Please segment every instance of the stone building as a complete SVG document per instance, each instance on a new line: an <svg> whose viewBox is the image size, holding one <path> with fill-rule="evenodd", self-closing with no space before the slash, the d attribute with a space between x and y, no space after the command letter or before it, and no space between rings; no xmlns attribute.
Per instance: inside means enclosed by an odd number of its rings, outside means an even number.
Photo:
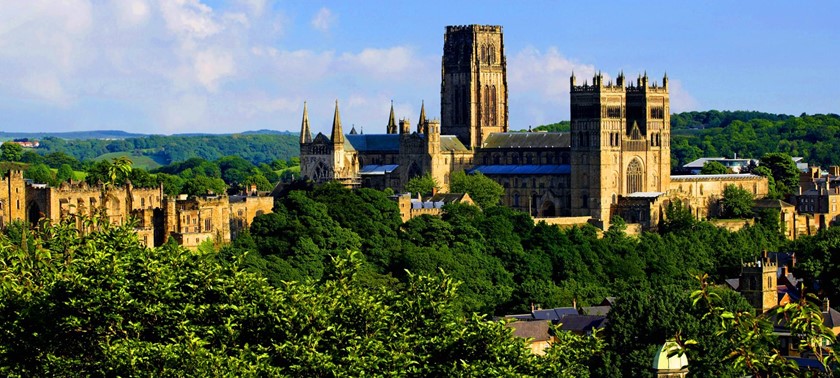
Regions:
<svg viewBox="0 0 840 378"><path fill-rule="evenodd" d="M129 182L120 187L89 186L86 182L70 183L65 182L58 187L26 182L21 171L14 170L7 173L0 181L0 227L5 227L8 222L15 220L27 222L34 226L45 219L54 222L72 216L91 216L97 214L104 215L110 223L118 224L130 220L136 220L135 230L140 240L147 246L160 246L171 236L182 245L193 248L208 239L221 242L228 242L241 230L248 227L256 215L271 212L273 205L273 197L253 192L247 195L231 196L226 195L188 198L184 195L174 198L165 195L162 188L136 188ZM85 227L81 218L77 219L79 229Z"/></svg>
<svg viewBox="0 0 840 378"><path fill-rule="evenodd" d="M749 190L759 199L768 193L767 179L752 175L729 175L671 176L670 157L670 98L667 74L660 83L650 81L646 73L629 82L621 72L614 82L606 81L600 72L581 84L573 73L570 79L571 131L567 133L509 132L506 63L501 26L470 25L446 27L441 74L441 120L427 120L423 105L416 130L412 131L408 119L397 121L392 107L384 135L343 134L337 103L330 137L320 134L312 138L305 103L301 131L301 177L316 182L339 181L350 187L391 188L400 192L409 179L426 174L435 178L444 192L448 190L450 173L460 170L487 175L505 188L502 204L526 212L536 217L579 217L606 229L612 216L618 215L653 228L661 217L663 206L678 197L699 217L710 217L726 185L733 184Z"/></svg>

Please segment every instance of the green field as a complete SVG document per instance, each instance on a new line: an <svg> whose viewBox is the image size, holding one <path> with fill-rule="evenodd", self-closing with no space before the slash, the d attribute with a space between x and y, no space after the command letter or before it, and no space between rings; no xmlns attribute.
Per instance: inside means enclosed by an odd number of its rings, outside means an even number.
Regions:
<svg viewBox="0 0 840 378"><path fill-rule="evenodd" d="M165 160L157 155L148 156L146 155L140 155L130 152L115 152L101 155L94 159L97 161L108 159L109 160L120 157L128 157L133 163L133 167L148 170L155 169L167 164Z"/></svg>

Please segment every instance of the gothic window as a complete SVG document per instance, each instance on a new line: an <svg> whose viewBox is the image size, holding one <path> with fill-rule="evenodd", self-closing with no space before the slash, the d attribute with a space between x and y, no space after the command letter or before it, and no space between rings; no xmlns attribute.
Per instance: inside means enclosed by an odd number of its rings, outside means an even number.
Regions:
<svg viewBox="0 0 840 378"><path fill-rule="evenodd" d="M490 120L491 124L496 125L497 107L497 94L496 87L494 84L491 88L490 97L491 95L491 105L490 109L491 115Z"/></svg>
<svg viewBox="0 0 840 378"><path fill-rule="evenodd" d="M315 182L321 182L327 180L329 176L328 168L325 166L323 162L319 162L315 169L314 176L313 178Z"/></svg>
<svg viewBox="0 0 840 378"><path fill-rule="evenodd" d="M585 208L589 208L588 197L588 195L584 194L583 194L581 199L582 201L582 207Z"/></svg>
<svg viewBox="0 0 840 378"><path fill-rule="evenodd" d="M496 60L495 47L492 43L489 48L489 56L490 64L495 64Z"/></svg>
<svg viewBox="0 0 840 378"><path fill-rule="evenodd" d="M205 232L209 232L211 228L211 219L207 218L209 219L205 219L204 229Z"/></svg>
<svg viewBox="0 0 840 378"><path fill-rule="evenodd" d="M520 199L519 193L514 193L514 202L513 206L515 207L519 207L519 197Z"/></svg>
<svg viewBox="0 0 840 378"><path fill-rule="evenodd" d="M485 45L481 45L481 54L480 61L482 64L486 64L487 62L487 46Z"/></svg>
<svg viewBox="0 0 840 378"><path fill-rule="evenodd" d="M469 91L470 88L465 85L461 87L461 101L459 107L461 114L461 123L468 123L470 120L470 110L472 98L471 97Z"/></svg>
<svg viewBox="0 0 840 378"><path fill-rule="evenodd" d="M627 173L627 193L633 193L642 191L643 185L643 169L642 165L638 159L634 159L628 166Z"/></svg>
<svg viewBox="0 0 840 378"><path fill-rule="evenodd" d="M483 120L482 124L487 125L489 124L490 99L490 95L489 86L485 85L483 99L484 97L483 106Z"/></svg>

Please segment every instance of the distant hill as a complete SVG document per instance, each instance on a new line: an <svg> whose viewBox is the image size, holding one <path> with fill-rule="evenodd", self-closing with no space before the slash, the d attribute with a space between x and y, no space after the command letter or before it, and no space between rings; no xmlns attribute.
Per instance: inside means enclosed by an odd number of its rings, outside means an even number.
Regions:
<svg viewBox="0 0 840 378"><path fill-rule="evenodd" d="M92 130L90 131L52 132L4 132L0 131L0 140L4 140L21 139L25 138L39 140L48 137L60 138L69 140L80 139L92 139L111 140L133 138L141 138L159 134L151 134L131 133L119 130ZM196 136L206 136L229 135L241 134L242 135L295 135L299 134L288 131L282 131L265 129L257 130L246 131L239 133L214 134L208 133L190 133L174 134L170 136L183 136L187 137Z"/></svg>
<svg viewBox="0 0 840 378"><path fill-rule="evenodd" d="M34 139L38 140L48 137L52 137L66 139L103 139L108 140L119 139L123 139L135 137L144 137L148 134L130 133L119 130L95 130L91 131L56 132L0 132L0 139L5 140L24 138Z"/></svg>

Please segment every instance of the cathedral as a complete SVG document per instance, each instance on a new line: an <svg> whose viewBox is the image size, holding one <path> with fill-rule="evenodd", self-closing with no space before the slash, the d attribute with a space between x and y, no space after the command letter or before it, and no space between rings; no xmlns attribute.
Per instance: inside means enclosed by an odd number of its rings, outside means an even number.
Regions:
<svg viewBox="0 0 840 378"><path fill-rule="evenodd" d="M396 119L392 105L385 134L344 133L337 102L330 136L318 133L313 139L305 103L300 138L301 177L316 183L338 181L350 187L391 188L399 192L411 178L427 174L434 178L444 191L448 190L450 173L463 170L470 174L480 172L504 187L503 205L540 217L578 217L605 229L614 215L647 228L655 227L661 216L663 205L673 198L681 198L698 218L714 216L716 203L726 185L732 184L748 190L760 199L768 193L767 179L749 174L672 176L670 154L670 106L667 74L659 84L645 74L629 80L621 72L614 82L605 82L601 72L580 84L573 73L570 80L571 132L509 132L508 97L502 26L467 25L446 27L442 63L440 119L428 119L423 105L415 127L407 118Z"/></svg>

